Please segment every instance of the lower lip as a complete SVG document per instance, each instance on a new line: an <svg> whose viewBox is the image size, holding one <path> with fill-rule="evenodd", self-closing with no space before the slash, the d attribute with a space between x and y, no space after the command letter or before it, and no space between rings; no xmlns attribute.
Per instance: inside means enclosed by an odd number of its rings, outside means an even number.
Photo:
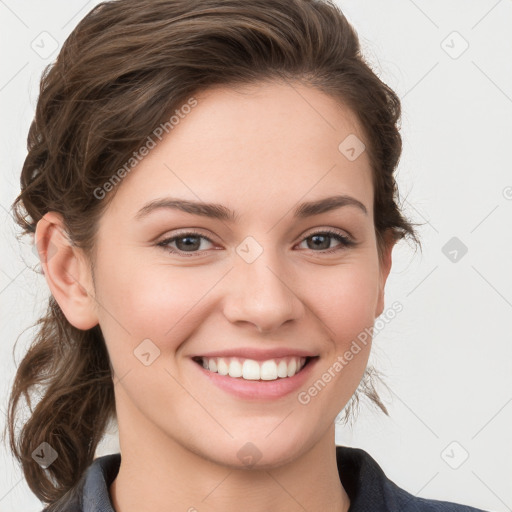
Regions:
<svg viewBox="0 0 512 512"><path fill-rule="evenodd" d="M317 362L318 358L310 359L308 364L298 373L292 377L282 378L270 381L256 380L246 380L242 378L235 378L223 375L207 370L197 363L193 363L203 375L207 377L210 381L221 389L235 396L246 399L261 400L277 399L285 396L300 388L308 378Z"/></svg>

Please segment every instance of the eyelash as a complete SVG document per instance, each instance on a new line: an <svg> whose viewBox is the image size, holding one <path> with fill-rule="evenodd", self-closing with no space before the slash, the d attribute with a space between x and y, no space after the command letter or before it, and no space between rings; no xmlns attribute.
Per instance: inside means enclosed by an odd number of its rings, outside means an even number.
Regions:
<svg viewBox="0 0 512 512"><path fill-rule="evenodd" d="M196 231L187 231L166 239L165 239L155 244L168 252L188 257L196 257L200 255L202 251L188 252L170 247L169 244L181 238L185 238L190 235L204 239L213 244L215 243L211 239ZM356 242L334 230L327 229L320 231L314 232L302 239L300 243L316 235L328 235L340 242L342 244L333 248L318 251L311 251L315 253L326 254L337 252L356 245Z"/></svg>

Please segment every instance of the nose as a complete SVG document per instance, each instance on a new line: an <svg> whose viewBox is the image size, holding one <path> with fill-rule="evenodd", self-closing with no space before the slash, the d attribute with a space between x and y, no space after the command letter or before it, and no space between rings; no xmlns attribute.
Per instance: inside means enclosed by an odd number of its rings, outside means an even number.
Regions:
<svg viewBox="0 0 512 512"><path fill-rule="evenodd" d="M304 313L304 306L293 286L293 279L275 259L264 255L269 252L265 251L256 261L249 263L239 260L231 272L224 303L224 315L230 322L238 324L246 323L251 324L261 333L269 333L279 329L282 325L299 319Z"/></svg>

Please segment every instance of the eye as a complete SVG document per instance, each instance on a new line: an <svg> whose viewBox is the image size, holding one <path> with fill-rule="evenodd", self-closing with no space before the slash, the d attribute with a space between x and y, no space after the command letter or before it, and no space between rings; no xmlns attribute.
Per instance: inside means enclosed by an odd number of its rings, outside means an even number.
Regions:
<svg viewBox="0 0 512 512"><path fill-rule="evenodd" d="M306 242L308 249L312 249L315 252L319 252L325 254L336 252L352 246L357 245L354 241L339 232L331 230L325 230L313 233L304 238L301 244ZM330 246L333 239L339 242L339 244L332 248ZM309 239L311 242L307 243ZM320 248L320 251L316 250Z"/></svg>
<svg viewBox="0 0 512 512"><path fill-rule="evenodd" d="M163 240L156 245L162 247L170 252L186 256L194 256L199 252L206 250L204 246L202 248L201 243L203 239L212 244L214 243L209 238L197 232L185 232L173 237ZM175 246L171 245L175 243Z"/></svg>

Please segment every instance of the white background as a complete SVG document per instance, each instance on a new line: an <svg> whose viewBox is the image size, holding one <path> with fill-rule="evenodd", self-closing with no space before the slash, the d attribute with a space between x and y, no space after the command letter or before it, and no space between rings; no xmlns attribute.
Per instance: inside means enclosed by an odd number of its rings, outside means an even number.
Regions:
<svg viewBox="0 0 512 512"><path fill-rule="evenodd" d="M404 308L375 338L372 361L386 376L391 391L380 390L390 412L390 419L364 403L354 427L338 425L336 443L364 448L374 457L391 479L414 495L457 502L499 512L512 511L512 335L509 322L512 312L512 171L510 159L512 140L512 0L485 0L479 1L345 0L338 3L359 33L364 53L378 74L402 97L404 150L397 174L406 215L415 222L426 223L419 231L424 246L423 255L402 242L394 251L393 269L387 284L387 306L398 300ZM81 18L98 2L72 0L20 1L0 0L0 43L1 53L0 96L1 115L0 262L1 387L0 422L4 426L7 397L15 369L12 351L17 336L34 322L45 307L47 292L43 279L29 269L38 263L26 242L18 243L9 209L19 189L19 173L26 153L25 140L34 111L41 71L58 53L43 58L32 48L44 38L47 51L55 38L58 48ZM42 505L31 493L4 444L0 450L0 512L40 511ZM464 256L445 255L441 249L455 236L469 249ZM118 451L116 435L108 435L97 455ZM16 362L21 358L31 337L28 330L21 338L16 350Z"/></svg>

